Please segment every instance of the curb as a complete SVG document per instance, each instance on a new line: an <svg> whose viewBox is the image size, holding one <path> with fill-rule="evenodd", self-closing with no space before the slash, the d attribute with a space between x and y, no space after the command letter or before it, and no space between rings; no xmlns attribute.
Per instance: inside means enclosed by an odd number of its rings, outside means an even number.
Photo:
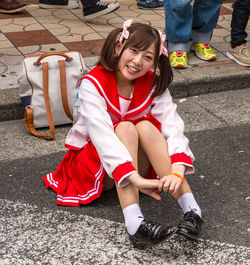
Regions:
<svg viewBox="0 0 250 265"><path fill-rule="evenodd" d="M230 62L231 63L225 63L194 65L192 67L182 70L174 69L174 81L170 88L173 98L182 98L217 92L232 90L242 89L250 87L250 68L242 67ZM23 119L24 115L24 111L18 94L18 88L13 88L9 89L0 89L0 121L6 121L10 120Z"/></svg>

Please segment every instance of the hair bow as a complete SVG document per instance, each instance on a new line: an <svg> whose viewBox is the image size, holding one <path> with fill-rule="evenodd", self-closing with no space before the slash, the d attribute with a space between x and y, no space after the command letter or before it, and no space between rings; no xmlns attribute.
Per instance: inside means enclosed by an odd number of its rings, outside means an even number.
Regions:
<svg viewBox="0 0 250 265"><path fill-rule="evenodd" d="M129 33L128 29L131 25L133 20L131 19L127 19L129 20L124 21L123 26L123 30L120 37L119 41L121 44L124 39L128 39L129 37Z"/></svg>
<svg viewBox="0 0 250 265"><path fill-rule="evenodd" d="M164 47L164 43L166 39L166 35L165 34L161 34L163 33L159 30L158 30L160 37L160 43L161 41L160 46L160 54L159 52L160 56L162 54L166 56L167 58L168 56L168 52L165 46Z"/></svg>

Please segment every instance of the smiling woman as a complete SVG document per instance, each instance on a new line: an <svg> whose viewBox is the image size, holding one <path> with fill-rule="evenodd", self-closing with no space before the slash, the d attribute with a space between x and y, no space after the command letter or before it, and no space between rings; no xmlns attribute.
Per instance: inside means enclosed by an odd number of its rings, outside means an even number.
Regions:
<svg viewBox="0 0 250 265"><path fill-rule="evenodd" d="M115 185L124 217L129 238L134 246L138 248L157 244L173 236L177 232L189 238L195 239L199 237L202 223L201 211L183 174L194 173L193 163L194 157L189 147L189 141L183 134L184 124L177 112L168 89L173 77L166 48L164 46L165 37L162 33L148 25L139 23L132 24L132 20L124 21L123 28L114 29L108 36L104 44L99 61L96 67L81 79L79 96L80 100L80 116L77 122L70 131L66 139L66 146L69 150L55 172L46 175L43 179L47 187L54 189L57 193L57 205L77 206L90 203L101 195L102 190L112 189ZM169 192L177 200L185 215L178 227L155 223L144 218L139 205L139 191L140 191L160 201L159 191ZM159 69L159 76L155 73Z"/></svg>
<svg viewBox="0 0 250 265"><path fill-rule="evenodd" d="M144 50L140 50L136 48L131 47L124 50L122 54L118 63L118 67L119 71L116 71L115 75L120 94L125 97L129 97L132 92L134 84L134 80L139 77L144 75L153 67L155 51L155 46L153 42L148 49ZM117 43L115 53L118 58L122 49L122 45L119 43Z"/></svg>

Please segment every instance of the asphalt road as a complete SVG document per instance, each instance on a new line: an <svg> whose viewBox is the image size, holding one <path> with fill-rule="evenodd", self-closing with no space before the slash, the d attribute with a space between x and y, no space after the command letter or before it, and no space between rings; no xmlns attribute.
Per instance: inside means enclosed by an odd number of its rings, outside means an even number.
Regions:
<svg viewBox="0 0 250 265"><path fill-rule="evenodd" d="M0 264L87 264L200 264L250 264L250 213L249 209L250 201L249 179L250 173L250 122L245 121L241 124L231 123L217 128L189 131L186 134L190 140L190 146L196 157L195 165L196 173L187 177L203 213L204 222L202 238L199 242L192 242L177 236L154 248L138 251L130 245L123 222L122 214L115 190L104 193L102 197L89 205L78 207L61 207L56 205L56 194L52 191L46 189L42 181L42 176L56 169L58 163L64 155L64 150L45 155L40 155L39 150L36 156L28 157L22 157L0 161L1 174L0 181ZM175 201L170 195L162 194L162 201L158 202L144 195L141 196L141 206L145 216L153 220L177 225L182 216L181 210Z"/></svg>

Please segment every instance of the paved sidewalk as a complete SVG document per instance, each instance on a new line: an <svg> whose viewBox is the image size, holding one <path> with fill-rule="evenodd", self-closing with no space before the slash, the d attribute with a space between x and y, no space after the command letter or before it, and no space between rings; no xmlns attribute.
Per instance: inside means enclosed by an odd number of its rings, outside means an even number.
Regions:
<svg viewBox="0 0 250 265"><path fill-rule="evenodd" d="M84 57L87 65L90 69L94 66L101 49L104 40L109 32L113 29L120 26L125 19L132 18L136 21L147 23L163 31L165 26L164 14L164 10L139 10L136 5L136 0L120 0L120 8L114 12L95 19L92 23L84 20L82 13L82 8L73 10L53 9L40 9L36 0L23 1L29 3L36 3L20 13L9 15L0 13L0 120L16 119L22 117L22 112L18 92L17 76L21 62L25 56L33 54L39 54L51 51L60 51L73 50L80 51ZM213 62L200 61L191 51L188 58L189 68L181 70L174 69L174 74L175 78L172 89L172 93L174 97L184 97L208 93L210 92L228 90L248 87L250 82L250 67L242 67L236 64L225 56L230 38L230 28L233 0L225 0L221 8L221 14L216 28L214 32L211 44L217 54L217 60ZM250 23L248 23L247 30L250 36Z"/></svg>

